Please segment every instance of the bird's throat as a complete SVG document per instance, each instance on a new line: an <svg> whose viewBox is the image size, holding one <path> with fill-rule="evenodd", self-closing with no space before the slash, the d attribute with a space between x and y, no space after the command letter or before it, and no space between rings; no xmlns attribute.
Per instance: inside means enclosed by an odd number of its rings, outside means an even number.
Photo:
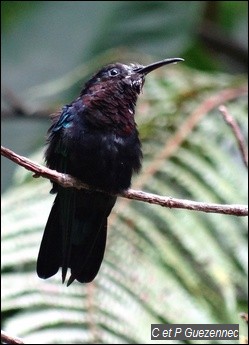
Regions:
<svg viewBox="0 0 249 345"><path fill-rule="evenodd" d="M116 88L115 92L110 92L110 89L101 88L97 89L92 89L92 93L82 94L82 101L85 106L85 111L86 119L92 126L103 129L109 130L118 134L126 136L130 134L134 130L136 126L134 117L135 113L135 107L137 99L137 93L130 89L128 93L126 89L125 98L122 88Z"/></svg>

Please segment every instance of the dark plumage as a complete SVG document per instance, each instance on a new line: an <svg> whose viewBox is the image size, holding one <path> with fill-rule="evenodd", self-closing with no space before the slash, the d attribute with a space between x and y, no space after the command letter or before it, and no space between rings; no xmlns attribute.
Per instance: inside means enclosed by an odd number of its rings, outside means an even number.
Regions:
<svg viewBox="0 0 249 345"><path fill-rule="evenodd" d="M111 64L103 68L87 82L79 97L70 104L63 107L61 111L53 117L53 124L49 130L48 145L45 155L47 166L60 172L68 173L88 184L107 192L108 194L92 191L64 188L54 183L52 191L57 194L46 225L37 261L37 272L39 277L46 279L57 273L58 269L62 266L62 280L65 280L68 268L71 268L71 275L68 281L69 286L75 279L82 283L91 282L97 274L103 259L106 241L107 219L116 201L116 197L109 194L116 194L130 187L132 174L139 171L141 166L142 152L134 117L136 101L144 82L145 75L156 68L169 63L180 61L182 59L168 59L145 67L137 64L126 65L119 63Z"/></svg>

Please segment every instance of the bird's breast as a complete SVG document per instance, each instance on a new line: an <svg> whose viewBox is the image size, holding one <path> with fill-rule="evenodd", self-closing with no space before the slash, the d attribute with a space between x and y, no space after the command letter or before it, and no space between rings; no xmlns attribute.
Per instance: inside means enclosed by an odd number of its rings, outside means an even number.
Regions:
<svg viewBox="0 0 249 345"><path fill-rule="evenodd" d="M70 151L69 155L71 171L70 173L84 182L104 190L115 192L119 192L130 187L131 181L132 173L139 170L141 157L141 151L140 144L136 130L131 135L122 137L114 133L101 133L101 131L97 131L89 133L85 133L81 137L78 142L74 142L74 144Z"/></svg>

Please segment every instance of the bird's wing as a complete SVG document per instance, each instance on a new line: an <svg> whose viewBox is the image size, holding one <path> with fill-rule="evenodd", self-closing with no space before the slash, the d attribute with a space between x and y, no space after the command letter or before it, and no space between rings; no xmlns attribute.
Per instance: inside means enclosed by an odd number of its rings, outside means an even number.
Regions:
<svg viewBox="0 0 249 345"><path fill-rule="evenodd" d="M64 281L69 263L71 247L71 229L73 228L73 224L75 207L75 189L69 188L63 188L53 181L53 187L50 193L57 193L51 212L46 225L38 257L37 270L39 276L43 278L47 278L56 273L61 265L62 267L62 276ZM53 123L48 132L48 146L45 155L46 162L48 167L62 173L68 173L68 147L63 139L64 135L64 131L68 129L72 124L74 114L70 106L64 106L61 112L54 115L53 118Z"/></svg>
<svg viewBox="0 0 249 345"><path fill-rule="evenodd" d="M68 128L71 127L73 118L74 118L74 112L72 111L72 107L71 107L67 105L65 106L64 106L60 114L60 116L55 117L54 123L53 124L49 130L50 131L54 133L64 128Z"/></svg>

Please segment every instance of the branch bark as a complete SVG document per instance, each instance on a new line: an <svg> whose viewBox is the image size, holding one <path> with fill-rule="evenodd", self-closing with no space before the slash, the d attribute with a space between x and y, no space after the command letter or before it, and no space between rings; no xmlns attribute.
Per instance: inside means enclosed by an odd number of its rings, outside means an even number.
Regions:
<svg viewBox="0 0 249 345"><path fill-rule="evenodd" d="M20 339L11 335L10 335L5 332L1 330L1 341L7 344L24 344L24 342Z"/></svg>
<svg viewBox="0 0 249 345"><path fill-rule="evenodd" d="M210 213L216 213L239 216L248 216L248 207L244 205L228 205L216 204L179 199L147 193L146 192L129 189L128 190L118 195L118 196L126 198L158 205L165 207L172 208L185 209ZM30 171L34 172L34 177L43 177L57 183L66 188L72 188L94 190L98 189L87 185L72 176L55 171L34 162L2 146L1 147L1 155L2 155Z"/></svg>
<svg viewBox="0 0 249 345"><path fill-rule="evenodd" d="M235 120L224 105L222 105L218 108L227 124L231 127L233 133L237 141L239 149L240 150L243 161L246 167L248 168L248 154L244 138L240 129L239 126Z"/></svg>

